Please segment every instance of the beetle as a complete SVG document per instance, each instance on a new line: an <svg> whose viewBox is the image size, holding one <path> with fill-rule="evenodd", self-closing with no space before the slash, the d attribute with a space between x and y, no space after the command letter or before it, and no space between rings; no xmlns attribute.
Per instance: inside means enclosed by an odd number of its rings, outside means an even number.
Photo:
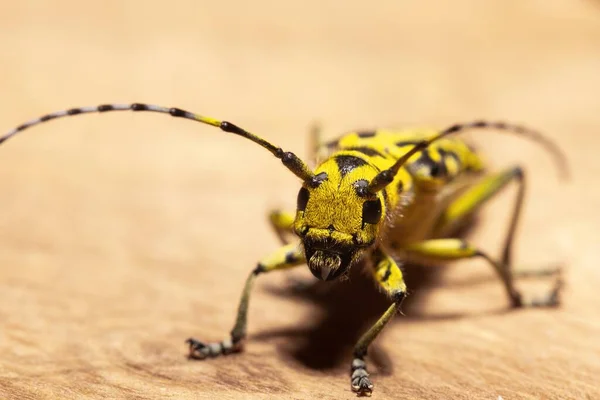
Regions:
<svg viewBox="0 0 600 400"><path fill-rule="evenodd" d="M356 344L350 370L351 389L360 395L370 395L373 389L365 361L369 346L399 309L408 292L401 267L408 261L434 262L478 257L493 268L502 282L512 307L549 307L558 305L562 279L558 278L550 291L541 298L526 298L515 288L514 279L519 274L559 274L559 269L546 268L535 271L513 271L512 248L525 194L525 174L523 168L515 166L496 172L488 172L480 155L466 142L454 137L457 133L472 129L493 129L511 132L538 142L555 156L562 172L567 173L566 159L559 147L541 134L521 126L499 122L477 121L452 125L442 130L424 129L356 131L348 133L335 140L322 143L316 138L313 157L319 160L314 170L297 156L232 123L203 116L180 109L141 103L132 103L73 108L48 114L24 123L0 137L0 144L24 130L40 123L68 116L116 111L157 112L206 124L245 138L259 145L281 161L303 183L297 195L297 209L294 213L275 211L270 214L270 222L283 242L282 246L259 261L246 280L234 326L228 338L219 342L206 343L192 338L188 340L190 358L203 359L240 351L246 336L247 315L251 291L257 276L273 271L283 270L305 264L317 279L329 281L345 277L352 266L361 264L366 266L377 285L391 300L390 306ZM511 182L518 183L517 196L509 222L501 257L495 258L473 244L456 236L458 229L466 224L481 207ZM296 234L300 240L289 243L284 239L288 233Z"/></svg>

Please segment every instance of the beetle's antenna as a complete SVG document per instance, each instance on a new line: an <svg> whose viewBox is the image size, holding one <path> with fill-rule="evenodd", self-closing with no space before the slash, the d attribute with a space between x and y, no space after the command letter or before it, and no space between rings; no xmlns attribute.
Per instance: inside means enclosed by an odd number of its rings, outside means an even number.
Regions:
<svg viewBox="0 0 600 400"><path fill-rule="evenodd" d="M428 140L423 140L418 143L399 159L388 169L380 172L369 184L368 191L373 194L381 190L391 183L401 167L416 153L423 150L436 141L444 137L470 129L497 129L513 133L530 139L544 147L554 158L558 168L561 179L568 179L570 175L569 167L567 159L561 148L555 143L545 136L536 131L517 125L508 124L503 122L474 121L472 122L453 125L443 130Z"/></svg>
<svg viewBox="0 0 600 400"><path fill-rule="evenodd" d="M178 117L188 119L220 128L222 131L235 134L246 138L266 149L282 162L287 168L297 176L304 181L309 181L314 175L305 162L304 162L292 152L287 152L265 140L227 121L221 121L208 117L203 116L177 108L170 108L150 104L136 103L130 104L106 104L97 106L73 108L67 110L57 111L29 121L13 129L0 137L0 144L22 131L31 127L50 120L75 115L99 112L120 111L147 111L168 114L174 117Z"/></svg>

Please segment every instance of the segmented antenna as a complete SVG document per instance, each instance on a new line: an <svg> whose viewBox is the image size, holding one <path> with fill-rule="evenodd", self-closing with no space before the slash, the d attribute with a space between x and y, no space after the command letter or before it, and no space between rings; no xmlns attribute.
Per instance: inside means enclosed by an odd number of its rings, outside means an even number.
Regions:
<svg viewBox="0 0 600 400"><path fill-rule="evenodd" d="M517 125L501 122L479 121L470 122L452 125L428 140L424 140L417 144L398 160L393 166L386 170L380 172L369 185L368 191L374 194L384 188L391 183L401 167L416 153L423 150L436 141L444 137L470 129L496 129L519 135L529 139L539 144L554 157L561 179L567 180L570 176L569 166L566 156L559 146L539 132Z"/></svg>
<svg viewBox="0 0 600 400"><path fill-rule="evenodd" d="M279 159L287 168L304 181L310 180L314 175L305 163L293 153L287 152L265 140L227 121L221 121L208 117L203 116L177 108L170 108L150 104L138 103L130 104L106 104L97 106L73 108L66 110L57 111L26 122L8 132L0 138L0 145L4 142L22 131L34 126L51 120L74 115L115 111L144 111L168 114L172 116L191 120L217 127L226 132L235 134L246 138L266 149Z"/></svg>
<svg viewBox="0 0 600 400"><path fill-rule="evenodd" d="M171 108L141 103L133 103L131 104L107 104L96 106L75 108L54 112L29 121L13 129L0 137L0 144L22 131L44 122L63 117L97 112L122 111L146 111L167 114L176 117L188 119L220 128L224 132L232 133L246 138L260 145L282 161L287 168L304 181L309 181L314 175L305 163L293 153L287 152L265 140L229 122L217 120L177 108ZM475 121L473 122L452 125L430 139L417 144L391 167L379 173L370 184L368 189L370 193L375 193L391 183L399 170L408 160L414 154L426 148L432 143L446 136L470 129L497 129L513 133L530 139L539 144L554 156L562 179L567 179L570 175L567 159L562 150L548 138L533 130L517 125L501 122Z"/></svg>
<svg viewBox="0 0 600 400"><path fill-rule="evenodd" d="M472 121L474 122L453 125L442 132L443 136L470 129L495 129L504 131L524 137L538 144L551 154L556 164L561 179L566 180L570 178L570 169L567 157L561 148L549 138L536 131L519 125L502 122L484 121Z"/></svg>

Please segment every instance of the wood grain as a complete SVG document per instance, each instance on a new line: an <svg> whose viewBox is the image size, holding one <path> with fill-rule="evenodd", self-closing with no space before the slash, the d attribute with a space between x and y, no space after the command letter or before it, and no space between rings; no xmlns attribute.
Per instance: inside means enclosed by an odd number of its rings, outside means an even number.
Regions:
<svg viewBox="0 0 600 400"><path fill-rule="evenodd" d="M439 125L477 118L503 119L535 126L560 143L572 162L572 182L559 182L549 157L532 144L496 133L472 134L494 166L523 163L531 185L516 255L524 266L561 262L567 266L564 305L558 310L509 311L500 283L480 262L461 263L449 268L414 269L409 276L411 294L405 316L397 318L370 352L376 399L600 399L599 224L599 183L600 4L593 0L380 2L368 9L355 2L243 2L41 1L3 3L0 14L0 123L6 130L32 117L60 108L109 102L145 101L178 106L235 122L304 155L306 130L318 118L330 138L348 129L412 124ZM296 180L262 149L209 128L160 116L127 113L59 120L24 134L0 148L0 351L0 399L77 399L82 398L173 399L336 399L351 398L347 374L352 343L386 305L371 283L356 275L349 283L311 286L307 292L294 291L289 279L309 279L305 269L261 278L251 305L246 353L207 362L188 362L183 341L191 335L209 340L222 338L229 331L245 276L259 257L278 246L264 219L271 207L293 208L298 186ZM513 191L487 207L470 238L491 251L498 251ZM522 282L526 293L542 293L551 282Z"/></svg>

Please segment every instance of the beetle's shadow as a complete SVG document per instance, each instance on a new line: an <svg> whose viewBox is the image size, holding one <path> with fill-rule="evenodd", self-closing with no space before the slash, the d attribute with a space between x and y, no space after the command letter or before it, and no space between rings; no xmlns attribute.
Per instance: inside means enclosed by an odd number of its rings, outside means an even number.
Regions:
<svg viewBox="0 0 600 400"><path fill-rule="evenodd" d="M387 297L378 291L376 285L357 264L351 271L349 280L341 282L324 282L315 280L290 282L287 286L267 286L266 290L273 294L287 297L294 301L309 302L315 306L308 321L299 322L295 328L264 331L253 335L253 340L267 340L282 336L287 339L276 347L283 358L292 359L312 369L325 370L339 367L345 360L349 362L354 346L362 334L367 331L391 303ZM409 294L402 303L403 318L395 318L391 323L406 319L419 320L442 320L462 318L469 314L450 314L432 315L422 313L429 289L442 286L446 269L439 266L425 266L410 264L403 264L403 271ZM380 374L390 374L392 370L392 363L384 350L375 343L369 349L369 358ZM456 234L456 237L468 237L476 223L464 225ZM507 312L503 309L495 312Z"/></svg>
<svg viewBox="0 0 600 400"><path fill-rule="evenodd" d="M372 279L366 276L357 265L347 281L339 282L308 281L292 282L285 286L267 286L266 290L273 294L288 297L294 301L311 302L316 309L310 313L310 320L299 322L297 327L290 329L282 329L260 332L252 336L252 340L267 340L277 337L287 338L278 345L278 350L283 358L290 358L312 369L324 370L339 367L344 360L348 361L352 354L353 347L362 334L379 318L390 304L390 300L378 291ZM403 301L402 310L408 318L417 317L427 291L422 289L433 286L443 278L443 268L407 265L403 268L407 285L410 289L410 295ZM388 374L392 372L392 364L384 351L375 343L369 350L369 358L380 374Z"/></svg>

